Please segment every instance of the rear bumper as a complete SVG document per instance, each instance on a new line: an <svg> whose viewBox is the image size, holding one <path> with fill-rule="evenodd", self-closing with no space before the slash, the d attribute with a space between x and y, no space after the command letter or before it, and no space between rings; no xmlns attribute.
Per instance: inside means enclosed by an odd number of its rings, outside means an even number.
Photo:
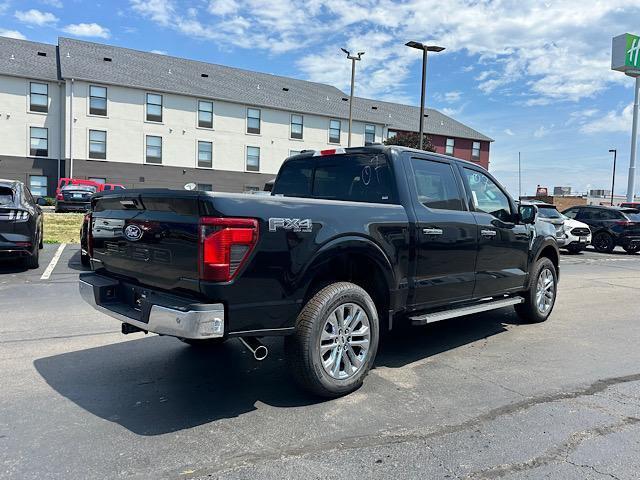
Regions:
<svg viewBox="0 0 640 480"><path fill-rule="evenodd" d="M204 304L190 303L156 291L135 287L115 279L93 273L80 274L79 291L83 299L97 310L120 321L134 326L142 330L159 334L189 339L205 339L223 337L225 330L225 312L223 304ZM138 296L140 308L136 309L123 299L135 292Z"/></svg>
<svg viewBox="0 0 640 480"><path fill-rule="evenodd" d="M90 202L74 202L56 201L55 207L57 210L70 211L88 211L91 205Z"/></svg>

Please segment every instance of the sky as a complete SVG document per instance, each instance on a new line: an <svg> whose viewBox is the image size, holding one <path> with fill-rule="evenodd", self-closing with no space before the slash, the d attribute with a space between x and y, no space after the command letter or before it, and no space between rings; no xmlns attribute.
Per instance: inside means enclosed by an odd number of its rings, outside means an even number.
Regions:
<svg viewBox="0 0 640 480"><path fill-rule="evenodd" d="M348 92L351 66L339 48L365 52L356 72L356 95L417 105L420 98L421 52L403 45L411 40L444 46L446 51L428 56L427 104L493 138L490 156L490 170L514 195L518 195L518 151L522 159L522 194L533 194L537 186L571 186L576 193L593 188L611 188L612 148L619 150L615 193L626 194L634 80L610 69L611 38L622 33L640 33L640 2L636 0L314 0L126 0L100 1L64 0L0 0L0 35L55 44L59 35L331 84Z"/></svg>

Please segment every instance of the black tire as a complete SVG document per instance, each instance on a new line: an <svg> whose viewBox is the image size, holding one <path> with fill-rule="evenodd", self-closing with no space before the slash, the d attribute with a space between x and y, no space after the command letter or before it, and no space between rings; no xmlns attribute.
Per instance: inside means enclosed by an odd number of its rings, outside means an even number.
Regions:
<svg viewBox="0 0 640 480"><path fill-rule="evenodd" d="M348 394L358 389L374 363L379 339L379 321L375 304L367 292L357 285L346 282L339 282L328 285L320 290L305 304L296 321L296 333L285 338L285 352L289 366L297 383L304 389L318 396L333 398ZM345 353L341 353L337 364L338 370L344 365L346 370L346 364L343 360L345 355L349 358L349 365L352 365L353 355L362 355L361 362L356 371L346 378L336 378L326 371L322 361L321 346L321 338L330 316L339 308L353 308L363 311L369 324L368 349L346 346ZM351 341L350 333L356 338L361 338L353 334L357 325L365 325L359 322L351 326L354 330L349 333L348 326L343 323L340 328L348 328L332 341L342 348L338 342ZM335 352L326 350L324 354L330 356Z"/></svg>
<svg viewBox="0 0 640 480"><path fill-rule="evenodd" d="M541 257L535 264L530 278L528 290L523 295L525 302L514 306L516 313L524 323L538 323L546 321L553 310L557 294L557 271L555 266L551 260L546 257ZM544 311L539 308L536 301L538 283L541 276L546 271L551 273L553 280L553 294L550 307Z"/></svg>
<svg viewBox="0 0 640 480"><path fill-rule="evenodd" d="M635 246L631 246L623 247L623 248L626 252L630 254L634 254L640 251L640 245L633 245Z"/></svg>
<svg viewBox="0 0 640 480"><path fill-rule="evenodd" d="M179 340L188 345L192 347L204 349L220 345L226 341L226 338L199 339L193 339L179 338Z"/></svg>
<svg viewBox="0 0 640 480"><path fill-rule="evenodd" d="M615 246L615 242L612 236L605 232L598 232L593 238L592 245L594 246L595 250L601 253L610 253L614 250Z"/></svg>
<svg viewBox="0 0 640 480"><path fill-rule="evenodd" d="M580 253L583 249L582 247L572 245L567 247L567 251L571 254L576 254Z"/></svg>
<svg viewBox="0 0 640 480"><path fill-rule="evenodd" d="M28 269L37 269L39 266L39 249L37 245L36 246L33 252L31 252L31 254L24 258L24 266Z"/></svg>
<svg viewBox="0 0 640 480"><path fill-rule="evenodd" d="M40 232L40 238L38 246L39 249L43 249L44 247L44 236L43 227L41 227Z"/></svg>

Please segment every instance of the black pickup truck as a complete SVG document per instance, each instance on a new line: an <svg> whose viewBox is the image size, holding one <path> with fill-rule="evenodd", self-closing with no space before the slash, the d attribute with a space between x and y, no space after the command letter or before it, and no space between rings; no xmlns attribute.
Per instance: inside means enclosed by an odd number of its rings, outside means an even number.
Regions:
<svg viewBox="0 0 640 480"><path fill-rule="evenodd" d="M123 333L141 331L173 336L193 345L210 345L238 336L259 360L268 353L260 337L285 335L285 351L296 381L309 390L323 396L341 396L358 388L375 361L380 335L402 321L418 325L513 305L524 322L544 322L553 309L557 291L559 254L553 229L536 220L536 206L518 206L488 172L477 165L445 156L399 147L367 147L303 152L284 161L269 196L155 189L100 193L93 198L88 243L93 271L80 275L80 292L84 299L99 310L123 322Z"/></svg>

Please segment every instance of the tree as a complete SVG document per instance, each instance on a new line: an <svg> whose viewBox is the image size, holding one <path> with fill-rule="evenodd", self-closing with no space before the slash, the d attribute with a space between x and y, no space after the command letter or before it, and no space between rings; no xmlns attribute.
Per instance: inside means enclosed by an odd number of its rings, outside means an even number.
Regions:
<svg viewBox="0 0 640 480"><path fill-rule="evenodd" d="M383 143L386 145L395 145L404 146L416 149L419 149L419 133L413 132L399 132L393 137L388 139ZM435 148L431 142L431 138L424 134L423 146L423 150L431 152L436 152Z"/></svg>

